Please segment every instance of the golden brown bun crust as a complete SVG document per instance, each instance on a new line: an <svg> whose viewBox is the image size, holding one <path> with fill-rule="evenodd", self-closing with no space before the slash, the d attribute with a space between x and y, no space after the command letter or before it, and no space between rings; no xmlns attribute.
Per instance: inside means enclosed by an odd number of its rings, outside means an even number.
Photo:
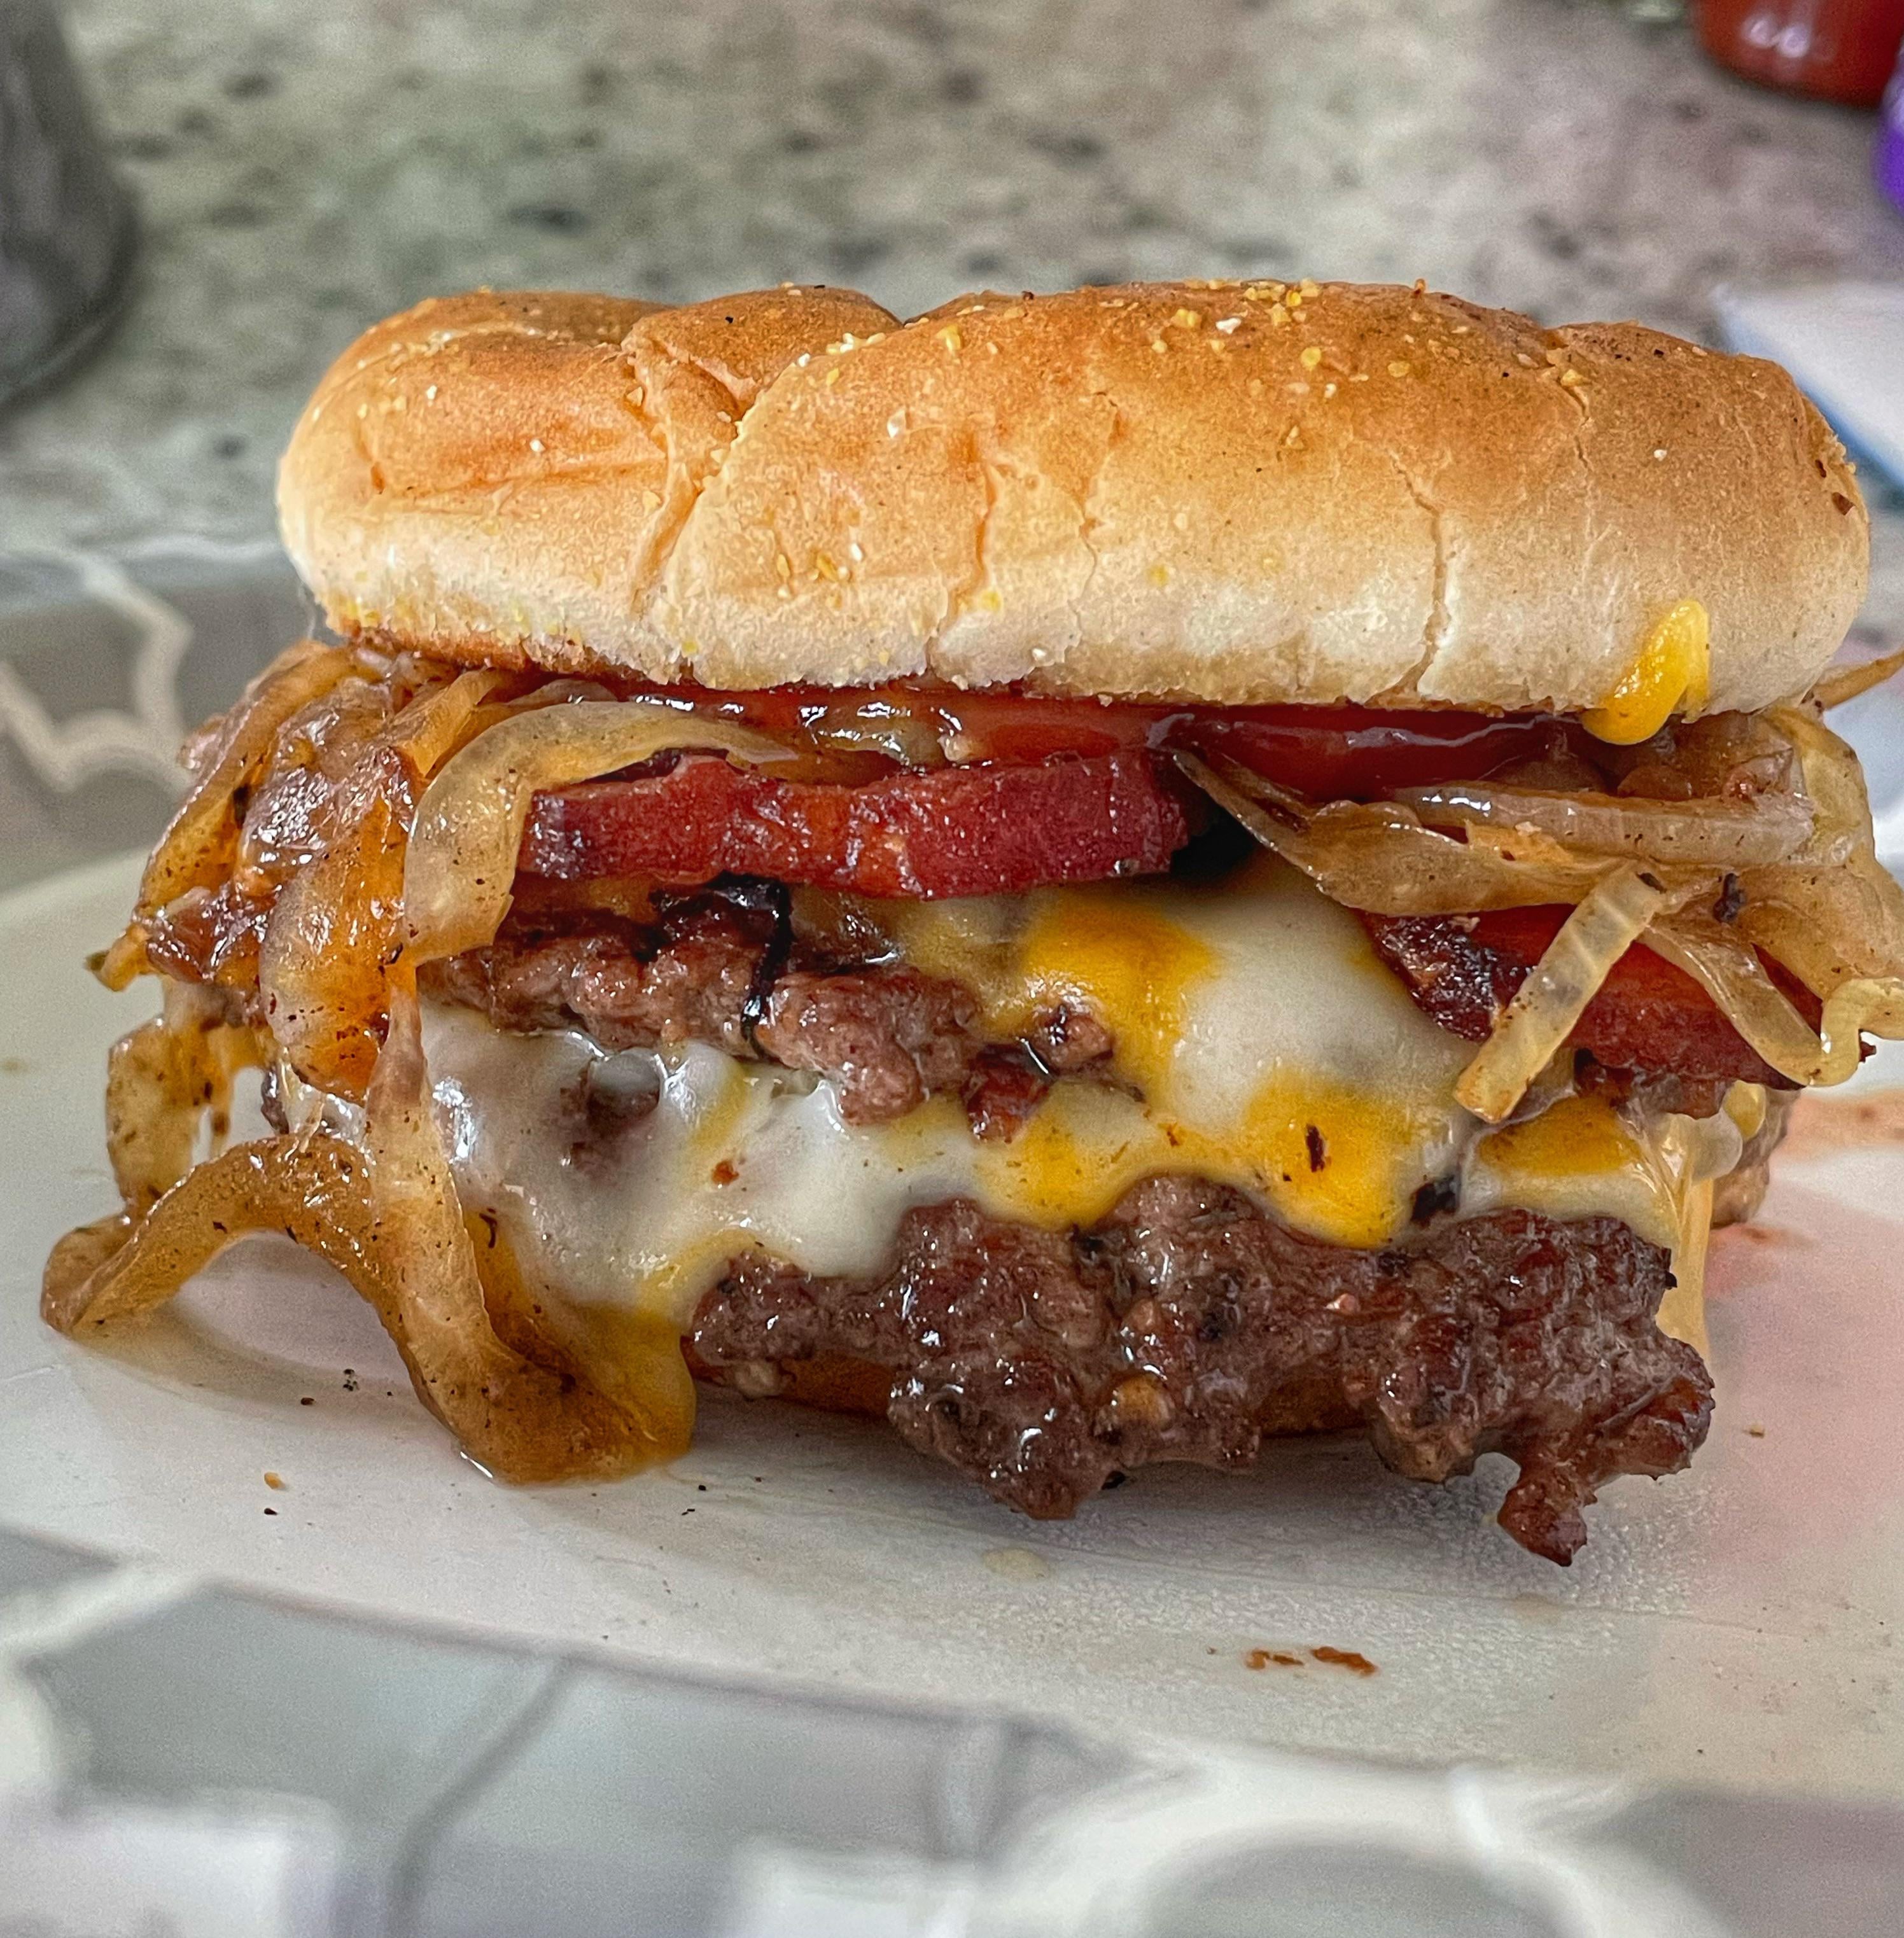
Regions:
<svg viewBox="0 0 1904 1938"><path fill-rule="evenodd" d="M1405 287L1197 283L962 299L906 325L852 292L786 287L672 309L592 296L476 293L424 304L370 331L327 375L294 433L279 478L285 542L334 625L467 658L747 688L803 680L845 686L917 676L1069 693L1182 697L1221 703L1352 700L1573 712L1604 701L1668 607L1697 598L1712 617L1711 709L1755 708L1805 690L1836 647L1863 596L1868 521L1845 452L1783 370L1624 324L1544 330L1522 317Z"/></svg>

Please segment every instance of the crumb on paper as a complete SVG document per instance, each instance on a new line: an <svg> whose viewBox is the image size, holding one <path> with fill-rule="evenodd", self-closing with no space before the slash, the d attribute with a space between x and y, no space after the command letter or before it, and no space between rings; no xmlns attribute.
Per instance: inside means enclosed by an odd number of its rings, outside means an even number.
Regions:
<svg viewBox="0 0 1904 1938"><path fill-rule="evenodd" d="M1737 1241L1762 1247L1811 1248L1816 1241L1802 1232L1786 1226L1753 1221L1727 1227L1714 1235L1715 1238L1729 1244Z"/></svg>
<svg viewBox="0 0 1904 1938"><path fill-rule="evenodd" d="M1245 1667L1252 1670L1261 1671L1273 1665L1281 1666L1301 1666L1300 1657L1291 1653L1258 1648L1246 1651L1242 1658Z"/></svg>
<svg viewBox="0 0 1904 1938"><path fill-rule="evenodd" d="M1748 1424L1744 1429L1748 1436L1757 1438L1766 1438L1766 1429L1763 1424Z"/></svg>
<svg viewBox="0 0 1904 1938"><path fill-rule="evenodd" d="M314 1396L300 1396L299 1404L302 1406L313 1406L315 1403Z"/></svg>
<svg viewBox="0 0 1904 1938"><path fill-rule="evenodd" d="M274 1471L266 1471L263 1477L264 1483L267 1487L275 1491L285 1490L286 1484L278 1473Z"/></svg>
<svg viewBox="0 0 1904 1938"><path fill-rule="evenodd" d="M1358 1676L1370 1677L1379 1673L1376 1665L1358 1651L1343 1650L1325 1645L1311 1648L1309 1652L1312 1659L1319 1663L1342 1668Z"/></svg>

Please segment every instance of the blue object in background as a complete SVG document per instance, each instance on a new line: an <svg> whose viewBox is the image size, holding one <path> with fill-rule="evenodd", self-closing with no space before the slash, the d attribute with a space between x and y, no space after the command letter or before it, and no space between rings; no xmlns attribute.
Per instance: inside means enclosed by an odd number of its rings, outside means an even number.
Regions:
<svg viewBox="0 0 1904 1938"><path fill-rule="evenodd" d="M1898 65L1884 96L1881 110L1879 129L1874 159L1874 169L1878 187L1901 210L1904 210L1904 50L1900 50Z"/></svg>
<svg viewBox="0 0 1904 1938"><path fill-rule="evenodd" d="M1833 282L1766 290L1720 289L1714 293L1714 305L1726 341L1734 349L1774 360L1786 366L1860 461L1880 470L1904 489L1904 284ZM1899 91L1893 84L1893 113L1898 113ZM1899 165L1904 168L1904 138L1899 138Z"/></svg>

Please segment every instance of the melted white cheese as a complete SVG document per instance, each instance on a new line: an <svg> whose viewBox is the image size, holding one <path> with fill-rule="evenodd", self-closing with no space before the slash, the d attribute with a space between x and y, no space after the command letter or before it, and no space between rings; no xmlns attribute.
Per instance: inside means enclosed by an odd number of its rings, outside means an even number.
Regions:
<svg viewBox="0 0 1904 1938"><path fill-rule="evenodd" d="M1143 1176L1191 1171L1239 1185L1294 1227L1346 1244L1379 1245L1404 1229L1418 1189L1459 1171L1468 1210L1512 1202L1572 1217L1606 1211L1668 1245L1677 1238L1675 1179L1600 1104L1573 1099L1544 1141L1525 1126L1486 1138L1452 1096L1472 1047L1430 1022L1374 955L1358 922L1288 870L1267 864L1210 890L1165 884L1078 889L891 910L891 928L910 961L972 984L993 1028L1005 1033L1067 1001L1091 1009L1115 1034L1115 1082L1065 1079L1009 1143L977 1141L957 1098L936 1098L895 1123L848 1125L829 1083L695 1044L609 1056L579 1032L515 1037L452 1005L427 1009L425 1048L465 1198L497 1213L519 1252L551 1288L579 1302L637 1304L684 1319L729 1256L755 1244L815 1275L876 1272L908 1209L966 1195L994 1214L1058 1228L1095 1222ZM610 1138L589 1135L582 1104L586 1087L654 1092L655 1107Z"/></svg>

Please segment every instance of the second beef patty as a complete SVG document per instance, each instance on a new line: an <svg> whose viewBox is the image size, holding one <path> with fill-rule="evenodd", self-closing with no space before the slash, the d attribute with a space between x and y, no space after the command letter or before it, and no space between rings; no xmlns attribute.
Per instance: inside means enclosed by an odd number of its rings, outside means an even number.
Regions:
<svg viewBox="0 0 1904 1938"><path fill-rule="evenodd" d="M696 1311L689 1341L701 1362L753 1395L776 1392L804 1365L848 1362L879 1369L891 1423L908 1441L963 1470L996 1496L1038 1517L1063 1517L1115 1477L1159 1459L1233 1468L1252 1460L1264 1433L1361 1425L1390 1467L1426 1481L1467 1471L1483 1451L1507 1453L1521 1468L1499 1517L1516 1541L1556 1562L1568 1561L1586 1537L1581 1510L1614 1475L1676 1472L1705 1437L1711 1414L1711 1381L1694 1349L1659 1332L1654 1316L1671 1280L1668 1255L1609 1218L1561 1222L1520 1210L1432 1220L1405 1244L1373 1250L1337 1246L1290 1231L1236 1191L1197 1179L1159 1177L1139 1185L1093 1230L1058 1234L990 1217L964 1201L914 1210L903 1223L890 1269L870 1278L814 1278L762 1256L739 1257Z"/></svg>

